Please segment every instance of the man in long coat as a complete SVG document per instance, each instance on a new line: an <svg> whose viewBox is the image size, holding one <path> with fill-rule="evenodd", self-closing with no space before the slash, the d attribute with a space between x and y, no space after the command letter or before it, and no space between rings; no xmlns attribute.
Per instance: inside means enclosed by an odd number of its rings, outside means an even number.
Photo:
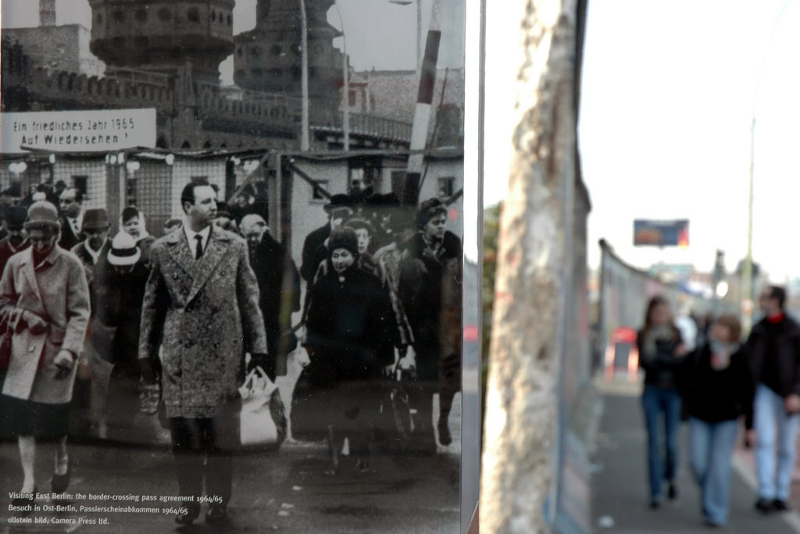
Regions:
<svg viewBox="0 0 800 534"><path fill-rule="evenodd" d="M245 377L245 352L251 353L250 368L258 365L267 370L267 346L263 319L259 307L257 282L249 263L246 243L242 238L212 225L216 212L216 193L207 182L198 181L186 185L181 196L184 219L183 229L169 234L156 241L151 248L151 272L147 284L142 313L139 359L148 393L152 394L156 381L154 361L158 358L160 345L162 371L161 384L162 396L171 427L175 465L181 495L195 497L195 502L185 502L175 521L181 525L191 524L201 511L196 497L203 495L203 478L207 484L205 494L221 496L222 503L211 504L206 515L206 523L221 524L226 518L226 506L232 493L232 456L222 439L239 436L223 429L236 418L240 400L238 389Z"/></svg>

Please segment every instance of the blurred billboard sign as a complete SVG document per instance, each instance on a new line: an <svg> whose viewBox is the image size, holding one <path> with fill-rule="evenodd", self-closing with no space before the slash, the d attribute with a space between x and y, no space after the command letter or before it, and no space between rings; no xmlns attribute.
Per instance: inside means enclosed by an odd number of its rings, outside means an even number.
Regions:
<svg viewBox="0 0 800 534"><path fill-rule="evenodd" d="M665 247L669 246L688 247L689 243L689 222L687 219L667 220L650 220L638 219L634 221L634 246L650 246Z"/></svg>

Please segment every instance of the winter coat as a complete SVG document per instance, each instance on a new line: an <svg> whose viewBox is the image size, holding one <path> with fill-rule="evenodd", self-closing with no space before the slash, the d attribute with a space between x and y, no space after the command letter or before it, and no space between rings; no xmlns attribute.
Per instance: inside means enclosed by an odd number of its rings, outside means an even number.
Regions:
<svg viewBox="0 0 800 534"><path fill-rule="evenodd" d="M11 244L8 235L0 241L0 276L1 276L7 262L10 257L17 253L30 247L30 242L26 239L17 247L15 247Z"/></svg>
<svg viewBox="0 0 800 534"><path fill-rule="evenodd" d="M220 406L237 398L244 378L244 352L267 354L264 324L258 301L258 284L249 263L246 241L236 235L212 226L205 253L196 261L183 231L173 232L157 240L151 248L151 272L148 280L143 304L138 358L155 362L161 345L162 393L167 417L206 418L215 417Z"/></svg>
<svg viewBox="0 0 800 534"><path fill-rule="evenodd" d="M340 282L338 273L331 267L311 288L306 324L306 340L304 345L311 347L311 365L326 368L330 386L342 381L371 379L380 376L381 367L392 363L394 359L394 341L393 314L388 292L375 277L361 270L354 264L344 272L344 282Z"/></svg>
<svg viewBox="0 0 800 534"><path fill-rule="evenodd" d="M150 271L141 260L134 264L130 272L118 272L106 257L98 259L91 290L96 298L95 316L109 331L113 332L109 345L101 354L107 361L116 364L128 374L134 376L138 375L138 350L141 315L147 280Z"/></svg>
<svg viewBox="0 0 800 534"><path fill-rule="evenodd" d="M745 346L745 350L748 356L748 361L754 383L764 383L774 389L777 394L783 397L793 394L800 394L800 325L788 316L784 316L783 320L778 324L771 326L766 318L758 322L752 329ZM770 384L770 380L764 375L765 362L766 358L773 358L775 384ZM774 332L772 340L768 339L770 332Z"/></svg>
<svg viewBox="0 0 800 534"><path fill-rule="evenodd" d="M273 238L269 233L265 233L261 242L250 251L250 263L257 279L259 290L259 304L264 320L266 330L269 352L277 357L285 357L285 354L278 354L279 340L281 335L291 327L291 313L300 310L300 276L291 257L287 252L284 246ZM278 364L279 368L284 369L283 364Z"/></svg>
<svg viewBox="0 0 800 534"><path fill-rule="evenodd" d="M10 257L0 284L0 313L13 330L11 358L2 391L5 395L41 403L60 404L70 402L77 369L77 364L73 366L71 373L64 378L51 363L61 349L69 350L77 357L81 354L90 314L89 292L82 265L75 256L56 246L38 267L34 268L31 248ZM23 309L35 314L48 322L47 332L40 334L32 334L21 317Z"/></svg>
<svg viewBox="0 0 800 534"><path fill-rule="evenodd" d="M302 254L302 262L300 270L300 274L305 281L311 284L318 269L321 259L318 254L318 249L323 246L330 234L331 230L330 224L326 223L325 225L311 232L306 238L303 245ZM324 253L322 258L324 260Z"/></svg>
<svg viewBox="0 0 800 534"><path fill-rule="evenodd" d="M440 249L435 253L426 243L421 233L410 240L400 264L400 275L398 292L414 336L414 348L417 354L417 370L421 379L435 379L438 375L438 365L441 357L461 353L461 260L461 241L454 233L446 231Z"/></svg>
<svg viewBox="0 0 800 534"><path fill-rule="evenodd" d="M711 423L716 423L739 418L744 414L746 428L751 429L753 425L753 401L755 388L747 366L745 354L740 350L731 355L729 366L721 370L714 370L711 366L711 347L707 344L694 350L681 359L678 376L679 390L684 400L684 407L687 415Z"/></svg>

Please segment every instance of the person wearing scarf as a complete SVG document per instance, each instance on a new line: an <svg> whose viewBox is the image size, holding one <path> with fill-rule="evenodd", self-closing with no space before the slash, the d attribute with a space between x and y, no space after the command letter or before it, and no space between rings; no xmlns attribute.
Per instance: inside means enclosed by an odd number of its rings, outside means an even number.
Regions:
<svg viewBox="0 0 800 534"><path fill-rule="evenodd" d="M650 487L650 506L654 509L659 508L662 497L662 486L664 478L668 484L668 497L672 500L677 499L677 488L675 484L678 450L678 438L681 413L681 400L678 388L678 370L681 364L681 358L687 353L679 331L672 318L668 302L662 296L655 296L649 302L645 318L645 325L638 335L637 340L640 367L645 370L645 383L642 398L648 437L648 468ZM660 421L662 413L664 417L664 431L666 446L666 456L661 454ZM662 466L662 456L666 460Z"/></svg>
<svg viewBox="0 0 800 534"><path fill-rule="evenodd" d="M132 236L136 241L136 245L141 253L141 261L145 266L149 268L150 262L150 249L156 237L151 236L146 229L145 216L143 212L134 206L129 206L123 209L120 221L120 228L125 232Z"/></svg>
<svg viewBox="0 0 800 534"><path fill-rule="evenodd" d="M696 481L701 488L702 508L705 524L711 527L720 527L726 524L729 510L729 498L733 451L739 427L738 420L744 415L746 431L753 428L753 404L754 388L744 352L740 348L741 323L734 315L721 315L710 328L708 341L686 357L681 368L680 379L682 395L685 403L690 433L690 465Z"/></svg>

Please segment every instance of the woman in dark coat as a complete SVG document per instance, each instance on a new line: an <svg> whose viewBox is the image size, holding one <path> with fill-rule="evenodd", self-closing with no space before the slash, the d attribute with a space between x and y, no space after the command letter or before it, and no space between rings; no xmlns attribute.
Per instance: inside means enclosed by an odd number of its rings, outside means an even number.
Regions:
<svg viewBox="0 0 800 534"><path fill-rule="evenodd" d="M711 325L708 342L698 348L684 358L680 375L680 385L684 399L690 432L689 454L692 471L701 490L702 508L705 523L712 527L724 526L728 518L730 485L733 452L739 428L739 419L743 416L748 437L753 427L753 404L755 388L747 363L745 354L740 349L741 324L734 315L722 315Z"/></svg>
<svg viewBox="0 0 800 534"><path fill-rule="evenodd" d="M441 444L447 446L452 442L448 419L455 393L460 389L461 337L461 265L462 251L461 240L453 233L445 230L447 209L442 202L434 198L423 202L419 208L417 218L418 234L409 241L400 266L399 295L413 332L417 374L417 380L409 390L409 401L419 414L416 420L418 445L425 453L436 453L436 439L432 424L433 412L433 395L438 392L440 396L440 412L437 427Z"/></svg>
<svg viewBox="0 0 800 534"><path fill-rule="evenodd" d="M306 371L323 413L318 413L319 420L329 424L329 442L336 469L337 445L345 435L349 438L351 456L357 460L356 467L359 472L366 470L371 431L375 424L380 403L382 369L394 363L394 330L392 326L392 308L388 293L377 278L357 267L358 252L356 235L352 228L340 227L332 230L328 246L330 267L311 289L307 318L305 346L311 359Z"/></svg>
<svg viewBox="0 0 800 534"><path fill-rule="evenodd" d="M650 489L650 506L654 509L659 508L662 497L662 483L665 479L668 484L668 497L673 501L677 496L675 477L677 468L678 440L681 411L681 399L678 388L679 370L687 351L682 341L680 333L672 318L668 302L663 297L655 296L649 301L644 326L637 336L637 343L640 367L645 370L645 382L642 400L648 437L648 461ZM660 425L662 412L664 423L664 433L666 448L665 455L661 453Z"/></svg>
<svg viewBox="0 0 800 534"><path fill-rule="evenodd" d="M101 356L114 365L110 378L107 409L105 416L110 434L118 436L124 441L129 441L134 417L139 409L139 391L140 369L138 361L138 347L142 307L149 270L144 264L141 252L134 237L121 231L113 240L107 256L99 259L93 283L97 297L96 318L113 334L108 347L101 351Z"/></svg>

